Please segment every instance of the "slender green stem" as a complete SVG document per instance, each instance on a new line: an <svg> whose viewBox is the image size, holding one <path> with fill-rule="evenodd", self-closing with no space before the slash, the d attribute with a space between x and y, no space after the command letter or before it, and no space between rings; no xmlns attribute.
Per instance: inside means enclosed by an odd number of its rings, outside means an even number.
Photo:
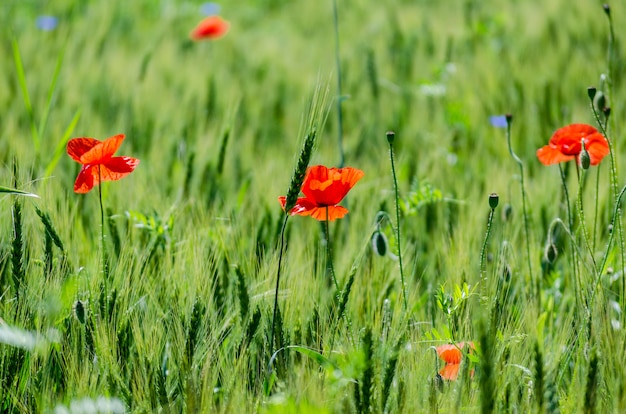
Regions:
<svg viewBox="0 0 626 414"><path fill-rule="evenodd" d="M576 243L573 237L574 231L574 227L573 216L571 210L569 195L565 173L561 163L558 164L565 198L569 230L570 235L572 235L571 240L572 245L571 250L571 263L574 274L574 280L576 284L575 291L578 291L579 282L579 278L578 263L576 259ZM549 233L550 240L553 234ZM578 299L578 295L576 295L577 301Z"/></svg>
<svg viewBox="0 0 626 414"><path fill-rule="evenodd" d="M506 133L508 148L511 156L519 166L520 172L521 191L522 199L522 207L526 245L527 265L528 267L529 277L533 278L530 250L530 241L528 219L527 215L526 200L524 177L524 168L522 160L514 153L511 143L511 123L512 117L507 114L507 128ZM541 280L539 276L535 278L535 284L537 304L537 311L540 312L541 306Z"/></svg>
<svg viewBox="0 0 626 414"><path fill-rule="evenodd" d="M584 215L582 193L583 195L584 186L583 181L584 183L585 170L583 169L580 176L579 183L579 189L577 197L577 208L579 216L579 223L582 233L584 241L589 251L589 253L594 270L594 274L597 273L597 265L596 263L586 227Z"/></svg>
<svg viewBox="0 0 626 414"><path fill-rule="evenodd" d="M106 249L105 238L104 215L104 210L102 198L102 188L101 169L99 164L98 169L99 181L98 190L100 211L101 221L101 240L102 262L102 269L104 277L105 283L109 277L108 258Z"/></svg>
<svg viewBox="0 0 626 414"><path fill-rule="evenodd" d="M595 196L594 219L593 231L592 244L592 248L595 253L596 248L597 228L598 221L599 201L599 193L600 171L600 164L598 164L596 171L596 177Z"/></svg>
<svg viewBox="0 0 626 414"><path fill-rule="evenodd" d="M400 233L400 223L399 200L399 192L394 161L393 142L393 138L390 138L390 134L394 134L390 132L387 134L388 138L390 158L393 178L394 183L395 197L396 221L396 234L398 249L398 257L400 270L404 310L408 310L408 303L406 293L406 288L402 260L401 240Z"/></svg>
<svg viewBox="0 0 626 414"><path fill-rule="evenodd" d="M624 271L626 262L624 238L621 214L620 200L620 196L618 196L617 177L617 169L612 141L609 139L607 130L608 118L604 124L601 120L592 99L591 102L591 109L599 127L609 146L610 168L610 178L612 194L616 197L614 201L617 214L614 217L613 227L612 232L615 232L615 227L617 227L618 236L620 245L620 271ZM622 305L626 304L626 282L622 282ZM598 269L601 273L604 266L603 266Z"/></svg>
<svg viewBox="0 0 626 414"><path fill-rule="evenodd" d="M270 333L270 348L273 355L274 351L274 339L275 325L277 316L278 308L278 296L280 281L282 260L284 251L284 238L286 226L289 214L285 214L285 217L282 225L281 232L279 251L279 257L277 273L275 289L274 306L273 310L272 327ZM267 369L271 371L271 364Z"/></svg>
<svg viewBox="0 0 626 414"><path fill-rule="evenodd" d="M490 235L493 218L494 213L495 209L491 208L489 213L487 225L486 233L480 254L480 282L482 286L483 297L487 296L486 295L486 278L485 259L485 255L486 249Z"/></svg>
<svg viewBox="0 0 626 414"><path fill-rule="evenodd" d="M329 211L328 206L325 207L326 217L325 223L326 243L327 263L327 267L330 271L332 280L336 289L337 294L340 294L340 289L336 277L332 259L331 241L329 227Z"/></svg>
<svg viewBox="0 0 626 414"><path fill-rule="evenodd" d="M338 95L337 104L338 136L339 155L340 155L339 167L342 168L344 165L343 132L343 127L342 104L343 99L342 90L342 83L339 40L339 29L338 31L339 22L338 18L337 1L333 0L334 32L335 30L335 57L337 73L337 91Z"/></svg>
<svg viewBox="0 0 626 414"><path fill-rule="evenodd" d="M609 239L607 245L601 264L598 268L598 272L596 274L596 278L594 284L590 301L590 308L592 307L598 285L603 271L605 267L608 260L609 255L612 242L614 237L615 231L614 227L612 229L609 234ZM617 196L616 202L614 207L613 218L611 222L611 226L614 226L617 219L618 221L621 209L619 207L622 198L626 192L626 186L624 186Z"/></svg>

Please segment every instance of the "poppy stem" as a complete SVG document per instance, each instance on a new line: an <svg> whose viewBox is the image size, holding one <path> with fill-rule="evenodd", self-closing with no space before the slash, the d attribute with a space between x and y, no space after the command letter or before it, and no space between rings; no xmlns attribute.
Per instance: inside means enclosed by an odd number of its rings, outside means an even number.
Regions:
<svg viewBox="0 0 626 414"><path fill-rule="evenodd" d="M596 248L596 244L597 226L598 222L599 200L599 193L600 171L600 164L598 164L596 171L596 184L595 199L594 218L593 233L592 248L595 252Z"/></svg>
<svg viewBox="0 0 626 414"><path fill-rule="evenodd" d="M601 120L593 100L591 100L591 108L594 116L597 122L601 132L606 140L609 147L610 165L610 179L612 192L615 198L614 202L616 209L615 215L613 221L613 233L615 230L615 225L617 228L620 246L620 256L621 264L620 271L624 272L625 261L626 263L624 240L621 212L620 199L621 195L618 195L617 176L617 168L612 143L608 136L607 128L608 120L605 124ZM626 302L626 282L623 282L622 303L622 307ZM603 271L604 265L598 269L601 273Z"/></svg>
<svg viewBox="0 0 626 414"><path fill-rule="evenodd" d="M400 270L402 292L404 309L406 311L408 307L404 274L403 269L401 248L400 227L399 198L399 193L394 161L393 143L395 136L395 132L387 132L387 139L389 146L389 150L392 173L394 185L395 195L396 223L396 236L398 248L398 258Z"/></svg>
<svg viewBox="0 0 626 414"><path fill-rule="evenodd" d="M589 253L594 270L594 274L598 272L597 266L589 239L584 217L583 202L582 196L584 188L585 170L583 169L580 176L579 185L579 189L577 199L577 210L578 210L580 226L582 230L583 239L586 245L589 250Z"/></svg>
<svg viewBox="0 0 626 414"><path fill-rule="evenodd" d="M109 277L108 260L106 250L105 239L104 216L104 211L102 197L102 184L101 169L99 164L98 166L99 183L98 188L99 201L101 220L101 239L102 261L102 269L105 281L107 281Z"/></svg>
<svg viewBox="0 0 626 414"><path fill-rule="evenodd" d="M565 172L563 168L561 163L558 164L561 178L565 201L567 212L569 231L571 238L571 256L572 266L574 274L574 280L577 286L575 286L575 291L578 292L579 290L579 275L576 257L576 245L574 237L574 229L573 216L571 210L569 195L566 178ZM549 235L550 239L552 237L552 233L550 231ZM576 296L578 302L578 293Z"/></svg>
<svg viewBox="0 0 626 414"><path fill-rule="evenodd" d="M526 204L526 196L524 178L524 168L522 160L514 153L511 143L511 132L512 116L507 114L507 126L506 135L508 147L510 154L514 160L519 165L520 173L521 190L522 200L522 208L526 246L527 262L529 275L532 281L533 276L530 249L530 241L528 220ZM541 313L541 279L538 275L535 279L535 292L537 303L537 312Z"/></svg>
<svg viewBox="0 0 626 414"><path fill-rule="evenodd" d="M487 297L486 296L486 283L487 281L485 273L486 273L485 266L485 253L488 242L490 235L493 218L495 210L495 206L494 208L490 208L487 225L486 233L484 241L481 249L480 258L480 281L482 285L483 298Z"/></svg>
<svg viewBox="0 0 626 414"><path fill-rule="evenodd" d="M329 211L328 206L325 207L326 213L325 228L326 242L327 264L327 269L330 270L331 277L338 295L340 292L339 286L336 277L332 259L331 241L329 227Z"/></svg>

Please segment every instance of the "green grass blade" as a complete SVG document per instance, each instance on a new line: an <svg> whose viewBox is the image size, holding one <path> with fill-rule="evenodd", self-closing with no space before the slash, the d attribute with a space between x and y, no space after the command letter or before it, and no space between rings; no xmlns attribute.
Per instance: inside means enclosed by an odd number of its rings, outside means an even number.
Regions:
<svg viewBox="0 0 626 414"><path fill-rule="evenodd" d="M64 152L66 145L70 138L70 137L80 118L81 113L80 110L77 110L72 120L65 131L63 136L57 145L55 149L54 154L52 160L48 164L46 168L44 176L46 177L50 176L55 168Z"/></svg>
<svg viewBox="0 0 626 414"><path fill-rule="evenodd" d="M58 57L55 69L51 83L48 92L46 104L45 109L39 124L38 133L37 132L38 137L43 137L47 124L48 118L52 105L53 98L56 88L65 53L65 48L64 46Z"/></svg>
<svg viewBox="0 0 626 414"><path fill-rule="evenodd" d="M29 117L31 133L36 154L39 154L40 148L40 141L37 128L35 123L33 110L28 89L26 82L24 70L19 48L19 46L15 38L12 38L12 44L14 61L19 85L22 92L24 103Z"/></svg>

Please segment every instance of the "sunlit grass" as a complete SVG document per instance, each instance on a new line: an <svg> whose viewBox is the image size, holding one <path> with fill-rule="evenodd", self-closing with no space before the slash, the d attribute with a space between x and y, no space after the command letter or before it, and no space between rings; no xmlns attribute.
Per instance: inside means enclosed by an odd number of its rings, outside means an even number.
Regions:
<svg viewBox="0 0 626 414"><path fill-rule="evenodd" d="M370 412L477 412L481 411L624 412L624 284L619 236L613 220L616 193L623 187L623 105L624 5L611 4L616 31L609 130L617 175L614 190L608 159L587 171L582 201L588 235L583 236L576 200L580 183L574 165L563 165L573 213L571 237L559 169L540 165L535 154L556 129L573 122L596 125L586 88L606 90L608 25L601 5L582 2L454 2L352 0L338 3L344 163L366 173L347 196L350 215L329 225L334 269L340 294L353 274L343 319L337 315L340 297L327 274L324 228L316 220L288 219L278 295L282 349L273 360L274 383L265 383L272 354L271 331L283 212L276 197L286 194L303 140L316 118L316 144L309 165L338 166L336 68L332 3L257 1L222 4L220 14L232 24L226 37L198 44L187 37L200 18L199 3L176 1L48 2L7 1L0 6L0 150L0 336L0 412L85 412L90 407L135 412ZM142 161L135 171L121 181L103 184L105 240L111 262L109 284L102 283L100 209L96 194L74 194L72 188L79 166L65 154L65 141L73 137L105 137L125 133L123 152ZM443 365L432 346L472 340L478 350L465 358L459 380L438 382L436 375ZM519 167L510 157L505 130L490 125L489 116L512 113L511 145L523 164L529 235L525 233ZM390 254L381 257L370 246L381 210L394 219L382 225ZM401 214L396 220L394 188L385 131L396 132L393 151ZM58 26L49 32L36 29L35 18L44 14L58 17ZM406 285L406 311L401 286L399 252ZM496 192L500 203L492 212L487 197ZM606 267L594 273L590 254L599 265L606 255ZM21 257L24 273L15 280L16 258ZM536 281L542 284L541 308L537 310ZM315 93L328 90L328 99L315 99ZM483 374L489 368L494 374L491 385ZM22 224L14 216L18 204Z"/></svg>

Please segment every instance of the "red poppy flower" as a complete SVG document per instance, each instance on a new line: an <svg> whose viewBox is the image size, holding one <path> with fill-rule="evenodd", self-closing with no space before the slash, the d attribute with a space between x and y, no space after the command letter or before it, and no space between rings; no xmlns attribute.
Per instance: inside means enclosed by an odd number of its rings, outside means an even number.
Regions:
<svg viewBox="0 0 626 414"><path fill-rule="evenodd" d="M205 18L194 28L190 34L191 39L196 41L208 39L216 39L225 35L229 28L230 23L218 16L210 16Z"/></svg>
<svg viewBox="0 0 626 414"><path fill-rule="evenodd" d="M540 162L546 165L554 164L575 159L579 162L580 154L582 150L581 140L585 142L585 147L590 157L590 165L596 165L610 152L608 143L602 134L591 125L583 124L572 124L556 130L550 139L549 144L537 150L537 156Z"/></svg>
<svg viewBox="0 0 626 414"><path fill-rule="evenodd" d="M457 380L463 355L462 350L467 343L461 342L457 344L449 344L438 346L436 349L439 356L446 363L439 373L443 379L451 381ZM468 342L467 344L471 349L475 348L473 342ZM470 375L473 376L473 369Z"/></svg>
<svg viewBox="0 0 626 414"><path fill-rule="evenodd" d="M103 141L91 138L75 138L70 140L67 145L67 153L76 161L83 165L75 182L74 189L75 193L87 193L96 185L103 181L113 181L121 179L132 172L139 163L138 159L130 157L112 157L121 144L124 138L124 134L119 134L111 137Z"/></svg>
<svg viewBox="0 0 626 414"><path fill-rule="evenodd" d="M320 221L332 221L336 219L344 217L349 211L345 208L338 205L353 186L362 178L364 174L361 170L349 167L341 168L328 168L321 165L308 168L301 190L305 197L298 199L290 214L295 215L310 216ZM285 209L286 197L282 196L278 200ZM328 209L328 218L325 216Z"/></svg>

